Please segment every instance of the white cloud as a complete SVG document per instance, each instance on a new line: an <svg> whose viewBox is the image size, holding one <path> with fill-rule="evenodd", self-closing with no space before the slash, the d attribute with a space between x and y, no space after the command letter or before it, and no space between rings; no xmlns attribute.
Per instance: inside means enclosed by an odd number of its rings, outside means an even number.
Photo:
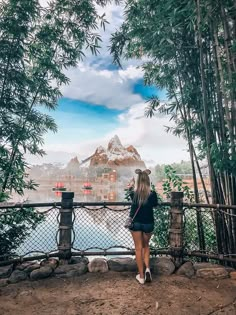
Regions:
<svg viewBox="0 0 236 315"><path fill-rule="evenodd" d="M81 63L77 68L72 69L67 72L67 74L71 81L69 85L62 88L62 93L64 97L85 101L89 103L106 105L109 108L124 109L142 101L141 95L133 94L132 90L134 82L142 77L142 70L130 65L127 69L114 71L94 69L90 66Z"/></svg>
<svg viewBox="0 0 236 315"><path fill-rule="evenodd" d="M109 133L106 137L107 140L115 134L119 136L123 144L127 145L131 144L135 146L142 158L147 161L151 159L158 163L169 163L189 159L189 154L187 151L187 145L186 141L171 134L166 133L164 126L169 126L174 125L169 121L169 117L165 116L161 117L153 117L152 119L144 117L144 113L145 103L140 103L131 107L128 112L119 116L121 126Z"/></svg>
<svg viewBox="0 0 236 315"><path fill-rule="evenodd" d="M72 68L65 72L71 81L69 85L61 87L61 91L64 97L90 102L98 105L102 104L110 108L124 109L134 104L142 101L141 96L132 93L132 87L135 80L142 78L142 70L135 67L141 63L141 61L133 60L126 61L124 64L124 70L109 71L105 68L111 65L112 59L108 49L110 42L111 33L118 29L123 20L123 7L115 5L114 2L104 7L96 6L98 14L102 15L105 13L105 17L108 21L105 32L100 28L96 31L101 35L102 39L100 54L97 56L93 56L89 50L85 50L86 57L83 62L79 64L77 68ZM40 3L46 7L48 0L40 0Z"/></svg>

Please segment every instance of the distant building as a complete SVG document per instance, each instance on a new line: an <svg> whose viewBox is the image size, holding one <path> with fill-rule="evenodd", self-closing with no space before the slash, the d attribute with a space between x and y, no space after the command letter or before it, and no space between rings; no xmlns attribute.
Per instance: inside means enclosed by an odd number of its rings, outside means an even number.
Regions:
<svg viewBox="0 0 236 315"><path fill-rule="evenodd" d="M96 195L97 201L105 201L109 202L116 201L117 195L118 194L114 191L102 190L98 191L97 190Z"/></svg>
<svg viewBox="0 0 236 315"><path fill-rule="evenodd" d="M98 178L98 179L101 183L110 182L116 182L117 180L117 171L115 170L111 170L113 171L105 172L101 173L101 174Z"/></svg>

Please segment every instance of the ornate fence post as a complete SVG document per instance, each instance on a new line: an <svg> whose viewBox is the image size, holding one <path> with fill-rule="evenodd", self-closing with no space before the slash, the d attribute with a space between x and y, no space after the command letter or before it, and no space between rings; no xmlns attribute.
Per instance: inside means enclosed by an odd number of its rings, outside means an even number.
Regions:
<svg viewBox="0 0 236 315"><path fill-rule="evenodd" d="M59 243L58 248L60 256L60 258L69 260L71 256L71 250L72 220L73 200L74 196L74 192L62 192L62 206L60 210L59 234Z"/></svg>
<svg viewBox="0 0 236 315"><path fill-rule="evenodd" d="M184 234L183 225L183 192L171 192L171 199L170 220L169 241L169 245L172 253L172 257L174 258L176 266L178 267L182 264L183 256L183 232Z"/></svg>

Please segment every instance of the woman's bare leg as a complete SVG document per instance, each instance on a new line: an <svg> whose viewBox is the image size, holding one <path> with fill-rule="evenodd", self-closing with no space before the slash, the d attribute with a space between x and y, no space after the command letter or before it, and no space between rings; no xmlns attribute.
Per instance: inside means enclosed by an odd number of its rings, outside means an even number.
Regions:
<svg viewBox="0 0 236 315"><path fill-rule="evenodd" d="M142 253L143 243L143 239L142 234L144 234L140 231L132 231L131 233L134 241L135 247L135 252L137 265L140 276L140 278L144 278L143 262Z"/></svg>
<svg viewBox="0 0 236 315"><path fill-rule="evenodd" d="M142 244L143 242L143 255L144 263L146 268L150 268L150 253L149 242L152 235L152 233L143 233L142 235L143 239Z"/></svg>

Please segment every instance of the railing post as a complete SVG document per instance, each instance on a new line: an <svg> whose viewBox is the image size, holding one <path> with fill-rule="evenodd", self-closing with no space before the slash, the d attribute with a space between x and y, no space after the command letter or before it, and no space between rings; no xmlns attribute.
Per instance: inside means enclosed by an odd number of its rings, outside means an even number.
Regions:
<svg viewBox="0 0 236 315"><path fill-rule="evenodd" d="M59 243L58 248L60 256L60 258L65 259L67 260L71 258L71 246L72 224L72 216L73 204L74 192L62 192L62 206L60 210L59 234Z"/></svg>
<svg viewBox="0 0 236 315"><path fill-rule="evenodd" d="M183 192L171 192L171 199L170 220L169 241L169 246L172 253L172 257L174 258L176 266L178 267L182 264L183 258L183 232L184 234L183 227Z"/></svg>

